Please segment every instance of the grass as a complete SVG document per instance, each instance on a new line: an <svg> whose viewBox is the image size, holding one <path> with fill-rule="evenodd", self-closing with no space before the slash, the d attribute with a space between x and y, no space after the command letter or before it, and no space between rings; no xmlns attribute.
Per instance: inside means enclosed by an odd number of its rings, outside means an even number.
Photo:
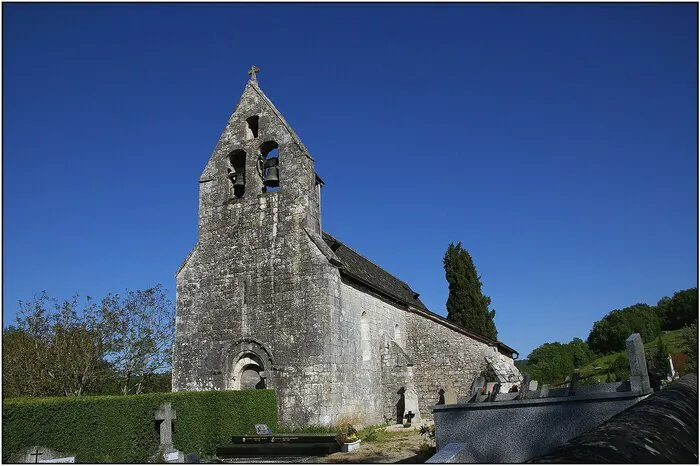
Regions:
<svg viewBox="0 0 700 466"><path fill-rule="evenodd" d="M621 355L626 355L626 350L621 352L613 353L603 356L580 368L580 375L584 377L594 374L600 374L601 382L605 382L608 370L614 361ZM682 329L663 332L662 337L669 353L676 353L682 351L682 344L681 335ZM657 350L658 344L658 338L650 342L644 344L646 354L652 354ZM596 371L594 367L601 367Z"/></svg>

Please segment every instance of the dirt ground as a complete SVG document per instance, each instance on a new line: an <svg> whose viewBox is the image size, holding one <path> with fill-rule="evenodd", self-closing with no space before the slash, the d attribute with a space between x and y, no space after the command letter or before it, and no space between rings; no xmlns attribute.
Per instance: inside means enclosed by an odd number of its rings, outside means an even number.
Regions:
<svg viewBox="0 0 700 466"><path fill-rule="evenodd" d="M420 446L424 441L416 427L409 429L390 427L374 441L362 441L358 450L346 453L341 452L318 458L318 463L422 463L433 454L421 454Z"/></svg>

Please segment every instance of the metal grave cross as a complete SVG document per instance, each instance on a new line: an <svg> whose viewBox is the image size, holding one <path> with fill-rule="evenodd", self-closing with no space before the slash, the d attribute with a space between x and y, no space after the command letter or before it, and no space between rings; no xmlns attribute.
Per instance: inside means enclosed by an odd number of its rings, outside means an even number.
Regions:
<svg viewBox="0 0 700 466"><path fill-rule="evenodd" d="M252 65L250 70L248 72L249 75L251 75L251 79L254 81L256 81L256 73L261 71L260 70L260 69L254 65Z"/></svg>
<svg viewBox="0 0 700 466"><path fill-rule="evenodd" d="M38 463L38 456L43 454L44 453L39 451L39 447L37 447L34 453L31 453L30 456L35 456L35 460L34 463Z"/></svg>
<svg viewBox="0 0 700 466"><path fill-rule="evenodd" d="M172 409L170 402L164 402L156 412L155 417L156 420L162 421L159 428L160 436L160 444L171 449L173 445L172 438L172 422L176 417L176 411Z"/></svg>

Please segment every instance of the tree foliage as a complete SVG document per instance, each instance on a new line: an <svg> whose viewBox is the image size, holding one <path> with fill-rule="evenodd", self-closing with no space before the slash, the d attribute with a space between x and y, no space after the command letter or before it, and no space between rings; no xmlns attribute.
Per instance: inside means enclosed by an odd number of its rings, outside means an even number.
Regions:
<svg viewBox="0 0 700 466"><path fill-rule="evenodd" d="M685 370L687 373L692 372L697 373L698 365L698 335L697 320L690 325L683 328L681 335L683 351L688 357L685 366Z"/></svg>
<svg viewBox="0 0 700 466"><path fill-rule="evenodd" d="M574 370L579 368L593 360L594 355L590 350L585 342L579 338L574 338L571 342L564 344L558 342L550 343L546 343L536 348L528 355L526 367L530 376L541 383L553 383L564 380L566 376L571 375Z"/></svg>
<svg viewBox="0 0 700 466"><path fill-rule="evenodd" d="M602 319L595 322L587 340L590 349L599 354L605 354L613 352L625 350L625 340L633 333L640 333L643 341L648 342L653 340L660 333L660 323L656 309L646 304L639 303L620 310L613 310Z"/></svg>
<svg viewBox="0 0 700 466"><path fill-rule="evenodd" d="M488 310L492 300L481 292L482 285L471 256L467 250L463 248L460 241L456 246L452 242L448 247L443 260L446 277L449 285L449 294L446 306L448 314L447 320L476 333L495 340L497 336L497 330L494 322L495 310Z"/></svg>
<svg viewBox="0 0 700 466"><path fill-rule="evenodd" d="M143 291L127 292L124 298L110 294L98 305L89 296L82 307L77 296L69 300L59 301L49 297L43 292L29 302L21 302L15 325L3 330L3 392L6 397L23 396L79 396L84 394L141 393L151 383L150 379L158 372L168 369L174 330L174 310L162 287L158 286ZM155 385L163 386L163 382L156 377Z"/></svg>
<svg viewBox="0 0 700 466"><path fill-rule="evenodd" d="M657 306L661 321L661 328L664 330L676 330L692 324L698 317L698 288L691 288L684 290L675 292L672 298L664 297L658 302Z"/></svg>

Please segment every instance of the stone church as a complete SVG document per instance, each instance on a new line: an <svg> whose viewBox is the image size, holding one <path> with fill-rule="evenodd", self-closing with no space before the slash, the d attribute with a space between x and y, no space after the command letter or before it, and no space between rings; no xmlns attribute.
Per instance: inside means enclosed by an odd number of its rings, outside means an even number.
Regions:
<svg viewBox="0 0 700 466"><path fill-rule="evenodd" d="M521 378L513 362L514 349L464 329L429 311L419 298L417 291L321 228L321 189L324 183L314 169L314 158L257 83L255 67L251 68L251 76L199 180L198 241L176 273L176 335L173 353L172 382L174 391L270 388L277 392L280 422L288 425L329 424L349 419L364 425L396 421L410 410L425 418L432 418L431 407L443 397L449 402L469 392L473 379L481 374L488 381L501 382L504 391Z"/></svg>

